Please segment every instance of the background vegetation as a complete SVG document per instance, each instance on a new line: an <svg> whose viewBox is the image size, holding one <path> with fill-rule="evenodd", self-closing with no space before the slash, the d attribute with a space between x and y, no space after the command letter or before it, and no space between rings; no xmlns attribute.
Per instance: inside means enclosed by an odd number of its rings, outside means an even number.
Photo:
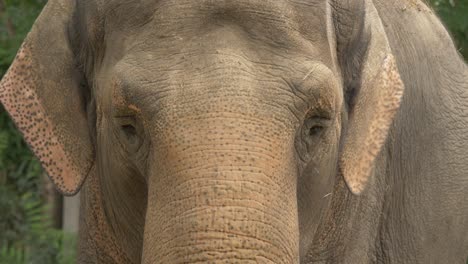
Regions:
<svg viewBox="0 0 468 264"><path fill-rule="evenodd" d="M42 264L56 264L74 263L74 251L67 248L75 248L76 240L73 234L66 234L60 230L53 228L53 220L47 203L45 179L44 174L39 163L27 146L18 132L4 109L0 105L0 264L21 264L25 263ZM35 19L47 0L0 0L0 76L4 75L15 55L25 36L30 29Z"/></svg>
<svg viewBox="0 0 468 264"><path fill-rule="evenodd" d="M74 248L75 240L74 236L52 228L51 219L44 193L44 174L37 160L30 151L20 135L15 128L4 109L0 107L0 264L6 263L10 264L31 263L37 264L46 263L73 263L74 253L66 248ZM18 48L46 1L47 0L0 0L0 77L4 75L15 55ZM468 0L431 0L430 2L444 22L454 38L461 54L468 59Z"/></svg>
<svg viewBox="0 0 468 264"><path fill-rule="evenodd" d="M448 29L454 39L460 53L464 56L465 60L468 60L468 0L431 0L430 3L434 8Z"/></svg>

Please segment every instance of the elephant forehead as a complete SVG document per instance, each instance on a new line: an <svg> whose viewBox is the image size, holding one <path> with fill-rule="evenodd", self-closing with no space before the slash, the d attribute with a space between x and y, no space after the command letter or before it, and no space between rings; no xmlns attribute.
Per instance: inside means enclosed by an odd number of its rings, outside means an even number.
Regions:
<svg viewBox="0 0 468 264"><path fill-rule="evenodd" d="M186 112L232 111L262 117L269 116L273 109L287 121L291 115L291 110L300 112L292 114L300 116L305 112L304 97L297 87L310 88L322 87L321 81L313 82L309 81L324 79L325 75L316 70L315 64L331 65L332 61L326 33L327 24L325 1L284 1L280 0L228 1L177 1L144 1L137 5L134 1L121 2L106 16L106 26L124 25L112 30L106 30L106 55L102 68L103 76L108 73L118 79L121 85L101 85L116 90L125 96L127 105L135 105L151 118L166 116L179 116ZM145 9L142 15L152 14L145 19L132 15L139 9ZM133 17L144 21L144 25L131 24ZM126 14L118 14L125 9Z"/></svg>
<svg viewBox="0 0 468 264"><path fill-rule="evenodd" d="M217 14L244 19L248 19L253 16L259 17L263 16L271 19L275 16L283 18L283 22L293 17L297 11L296 7L312 7L312 9L316 9L322 6L325 7L326 0L298 0L294 1L284 0L219 0L215 1L211 0L159 0L153 1L151 0L141 1L103 0L85 2L86 8L93 8L98 12L109 17L110 21L119 21L119 14L126 14L125 19L121 19L127 21L138 18L129 17L138 11L143 15L153 12L154 18L163 17L167 19L181 17L189 15L205 13L206 14Z"/></svg>
<svg viewBox="0 0 468 264"><path fill-rule="evenodd" d="M213 54L201 54L185 55L184 60L178 61L177 65L155 67L153 72L137 67L133 64L122 63L118 65L119 70L114 73L114 80L109 87L113 92L113 104L128 107L136 105L148 119L156 119L166 124L169 119L177 119L190 115L203 115L215 113L236 113L244 115L285 120L289 120L293 107L299 99L290 84L281 77L284 72L281 68L277 69L273 66L267 67L261 67L260 63L247 60L235 54L230 56L220 53Z"/></svg>
<svg viewBox="0 0 468 264"><path fill-rule="evenodd" d="M159 22L190 20L193 18L202 18L206 21L235 21L240 24L249 25L254 21L257 23L262 22L269 25L274 24L278 27L295 28L297 27L294 17L295 10L287 1L264 1L260 0L248 1L213 1L203 0L201 1L167 1L155 12L154 19Z"/></svg>
<svg viewBox="0 0 468 264"><path fill-rule="evenodd" d="M96 7L96 14L105 20L105 32L111 32L117 30L132 33L143 31L147 34L151 32L155 33L158 41L167 36L184 35L184 32L198 34L200 29L225 23L237 24L257 37L263 36L279 42L291 40L290 36L297 34L306 35L308 40L319 42L327 39L326 29L327 15L327 0L299 0L295 1L279 0L250 0L224 1L200 0L195 1L189 0L166 0L164 1L104 1Z"/></svg>
<svg viewBox="0 0 468 264"><path fill-rule="evenodd" d="M327 108L330 113L334 108L336 85L329 84L334 78L332 72L320 62L303 60L299 58L279 56L266 59L266 54L253 53L248 55L250 47L242 48L223 47L219 45L213 50L195 49L163 56L149 52L132 53L119 62L111 71L111 82L107 86L113 95L105 98L112 98L113 105L119 108L135 108L150 120L156 119L163 126L173 119L177 120L188 115L202 115L214 113L233 113L265 119L281 120L286 127L293 128L298 125L299 120L295 117L301 116L312 107Z"/></svg>

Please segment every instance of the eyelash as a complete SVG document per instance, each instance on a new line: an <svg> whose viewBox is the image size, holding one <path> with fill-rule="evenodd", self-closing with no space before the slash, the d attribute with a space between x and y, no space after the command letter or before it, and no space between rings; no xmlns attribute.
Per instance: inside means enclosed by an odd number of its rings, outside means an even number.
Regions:
<svg viewBox="0 0 468 264"><path fill-rule="evenodd" d="M319 136L323 131L326 127L326 123L330 120L329 119L324 117L318 116L312 116L307 118L304 125L305 125L305 130L306 136L311 137Z"/></svg>
<svg viewBox="0 0 468 264"><path fill-rule="evenodd" d="M141 135L140 135L136 118L132 116L125 116L123 117L116 117L116 123L119 135L119 137L123 139L125 141L125 145L134 151L138 151L142 143Z"/></svg>
<svg viewBox="0 0 468 264"><path fill-rule="evenodd" d="M308 133L309 136L316 136L321 135L319 134L323 131L324 127L323 125L319 124L314 124L316 125L312 125L308 130L309 130Z"/></svg>

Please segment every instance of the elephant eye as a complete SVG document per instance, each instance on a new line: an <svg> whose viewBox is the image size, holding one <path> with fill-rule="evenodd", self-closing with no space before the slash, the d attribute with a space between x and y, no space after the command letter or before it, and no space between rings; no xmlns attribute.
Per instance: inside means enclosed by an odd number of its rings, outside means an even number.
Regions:
<svg viewBox="0 0 468 264"><path fill-rule="evenodd" d="M133 125L129 124L126 124L121 126L121 129L125 136L129 141L130 143L134 143L135 139L136 141L137 134L136 129Z"/></svg>
<svg viewBox="0 0 468 264"><path fill-rule="evenodd" d="M306 136L312 137L316 137L321 135L325 129L329 120L329 119L321 117L311 117L306 120L304 125L305 127L304 131L306 134Z"/></svg>
<svg viewBox="0 0 468 264"><path fill-rule="evenodd" d="M316 124L318 125L313 125L309 130L309 135L312 136L316 136L318 135L323 131L324 127L322 125Z"/></svg>
<svg viewBox="0 0 468 264"><path fill-rule="evenodd" d="M141 144L140 130L136 118L132 116L116 117L117 126L119 136L122 142L128 150L133 151L137 151Z"/></svg>
<svg viewBox="0 0 468 264"><path fill-rule="evenodd" d="M304 121L297 138L295 142L295 147L298 152L298 155L301 157L300 160L307 162L311 159L317 149L321 147L324 142L326 142L326 137L325 135L327 130L331 125L331 119L322 115L314 114L308 116Z"/></svg>

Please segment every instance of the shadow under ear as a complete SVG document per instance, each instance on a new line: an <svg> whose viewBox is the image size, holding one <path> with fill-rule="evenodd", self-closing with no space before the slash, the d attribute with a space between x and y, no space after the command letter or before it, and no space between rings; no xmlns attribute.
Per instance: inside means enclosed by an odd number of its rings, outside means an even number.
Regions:
<svg viewBox="0 0 468 264"><path fill-rule="evenodd" d="M68 38L68 22L72 16L74 6L73 2L51 0L47 4L28 35L6 75L0 83L0 100L23 135L25 139L60 192L66 195L72 195L79 191L81 185L92 167L94 159L94 152L89 133L85 107L82 96L80 74L74 63L74 55L70 47L70 42Z"/></svg>
<svg viewBox="0 0 468 264"><path fill-rule="evenodd" d="M334 15L336 27L342 31L337 36L338 55L343 74L345 94L354 95L349 99L349 116L345 138L340 155L339 164L346 182L351 192L359 195L364 189L372 173L374 162L385 142L394 117L400 105L404 87L399 75L396 62L392 53L381 21L371 1L361 1L356 1L352 6L344 7L342 2L340 7L352 12L346 16L359 17L355 14L364 14L363 19L357 21L351 29L351 33L342 32L347 28L339 25L344 21L351 21L349 17L340 19L340 13ZM351 48L363 46L365 48ZM357 6L357 2L363 3Z"/></svg>

